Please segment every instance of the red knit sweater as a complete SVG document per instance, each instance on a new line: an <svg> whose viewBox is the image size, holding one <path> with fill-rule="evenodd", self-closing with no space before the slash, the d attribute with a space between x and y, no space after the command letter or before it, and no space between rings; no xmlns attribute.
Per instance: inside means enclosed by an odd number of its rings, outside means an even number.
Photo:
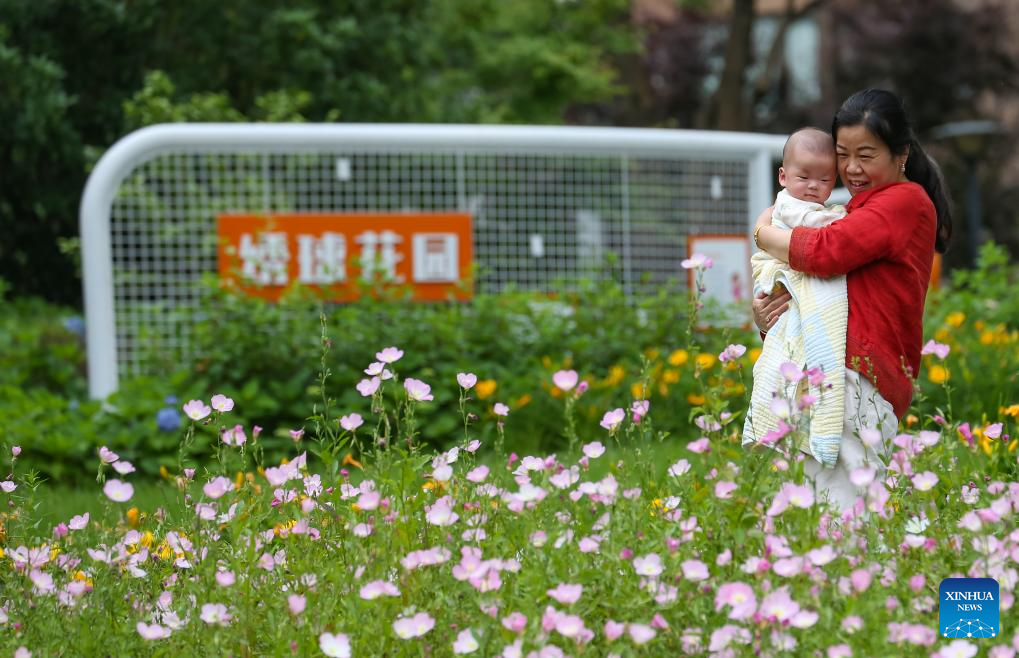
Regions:
<svg viewBox="0 0 1019 658"><path fill-rule="evenodd" d="M935 209L924 189L915 182L894 183L860 192L851 199L846 217L820 229L801 227L793 228L789 250L789 264L793 269L821 277L847 275L848 321L845 364L871 380L881 394L893 407L899 419L904 415L912 399L913 380L919 372L924 304L932 267L937 222Z"/></svg>

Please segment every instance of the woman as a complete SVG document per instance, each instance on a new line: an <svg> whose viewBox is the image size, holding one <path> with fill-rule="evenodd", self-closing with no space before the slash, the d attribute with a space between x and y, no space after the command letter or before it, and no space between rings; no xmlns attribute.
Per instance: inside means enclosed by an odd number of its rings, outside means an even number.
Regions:
<svg viewBox="0 0 1019 658"><path fill-rule="evenodd" d="M815 491L843 511L852 508L863 489L851 483L850 472L865 466L875 468L879 480L884 470L885 445L896 432L898 419L904 415L912 399L913 380L919 371L924 303L935 249L943 254L953 232L949 202L939 170L917 142L900 98L885 90L867 89L850 96L835 114L832 127L840 178L852 196L846 217L826 227L787 230L770 226L770 209L759 217L753 233L758 247L796 270L822 278L846 274L849 311L846 345L846 415L837 464L830 470L811 458L805 464L806 473L815 483ZM788 307L789 292L757 297L752 304L755 323L765 333Z"/></svg>

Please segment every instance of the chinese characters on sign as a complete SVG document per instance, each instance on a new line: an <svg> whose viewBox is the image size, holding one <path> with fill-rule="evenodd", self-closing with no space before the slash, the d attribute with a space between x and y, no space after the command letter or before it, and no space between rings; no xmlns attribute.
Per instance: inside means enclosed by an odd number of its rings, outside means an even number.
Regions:
<svg viewBox="0 0 1019 658"><path fill-rule="evenodd" d="M291 284L312 286L327 293L329 299L348 302L357 296L357 280L377 280L410 287L416 300L468 299L472 292L465 284L472 258L471 217L464 213L366 214L339 214L246 215L221 215L218 219L219 253L219 271L222 282L235 285L247 293L274 300Z"/></svg>

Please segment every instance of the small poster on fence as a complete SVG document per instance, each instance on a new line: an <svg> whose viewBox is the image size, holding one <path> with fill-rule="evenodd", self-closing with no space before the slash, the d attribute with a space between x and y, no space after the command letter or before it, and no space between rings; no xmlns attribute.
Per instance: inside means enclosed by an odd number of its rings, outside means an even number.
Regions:
<svg viewBox="0 0 1019 658"><path fill-rule="evenodd" d="M752 292L749 239L745 236L731 235L689 235L687 243L688 257L696 253L702 254L712 260L712 266L703 272L704 300L709 317L704 318L708 324L725 325L742 325L748 322ZM694 285L694 273L690 270L690 287Z"/></svg>

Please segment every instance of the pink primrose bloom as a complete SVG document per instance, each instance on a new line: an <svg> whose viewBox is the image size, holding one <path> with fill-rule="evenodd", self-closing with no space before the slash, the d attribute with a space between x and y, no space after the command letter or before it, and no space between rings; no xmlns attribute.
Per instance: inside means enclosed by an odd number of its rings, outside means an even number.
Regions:
<svg viewBox="0 0 1019 658"><path fill-rule="evenodd" d="M500 402L496 402L493 407L493 413L498 416L503 417L507 417L510 410L508 406Z"/></svg>
<svg viewBox="0 0 1019 658"><path fill-rule="evenodd" d="M363 424L363 419L358 413L354 413L342 416L339 422L340 426L345 430L350 431L354 431Z"/></svg>
<svg viewBox="0 0 1019 658"><path fill-rule="evenodd" d="M109 450L106 446L102 446L99 450L98 453L100 460L104 463L114 463L119 459L119 455Z"/></svg>
<svg viewBox="0 0 1019 658"><path fill-rule="evenodd" d="M115 502L126 502L132 498L134 491L133 486L129 483L123 482L117 479L110 479L105 484L103 490L105 495L111 500Z"/></svg>
<svg viewBox="0 0 1019 658"><path fill-rule="evenodd" d="M732 492L736 490L738 486L736 483L729 481L720 481L715 484L714 492L717 499L727 499L731 498Z"/></svg>
<svg viewBox="0 0 1019 658"><path fill-rule="evenodd" d="M684 259L681 263L681 267L685 269L702 270L710 269L713 265L712 259L705 255L700 253L693 253L690 258Z"/></svg>
<svg viewBox="0 0 1019 658"><path fill-rule="evenodd" d="M191 400L183 406L182 409L186 416L193 421L199 421L205 418L211 414L212 408L200 400Z"/></svg>
<svg viewBox="0 0 1019 658"><path fill-rule="evenodd" d="M410 639L423 636L431 630L435 624L435 620L427 612L421 612L409 617L401 617L394 621L392 626L396 635L402 639Z"/></svg>
<svg viewBox="0 0 1019 658"><path fill-rule="evenodd" d="M409 399L419 402L434 400L434 396L430 395L431 387L422 381L411 378L404 379L404 387L407 393Z"/></svg>
<svg viewBox="0 0 1019 658"><path fill-rule="evenodd" d="M230 479L223 476L218 476L206 483L203 487L203 491L208 498L218 499L236 487Z"/></svg>
<svg viewBox="0 0 1019 658"><path fill-rule="evenodd" d="M457 637L452 646L454 654L458 655L469 654L478 650L480 646L477 640L474 636L471 629L466 629L459 632Z"/></svg>
<svg viewBox="0 0 1019 658"><path fill-rule="evenodd" d="M361 379L356 386L356 388L363 397L371 397L379 388L381 384L381 379L377 376L375 376L370 379Z"/></svg>
<svg viewBox="0 0 1019 658"><path fill-rule="evenodd" d="M396 347L388 347L375 354L377 360L386 364L390 364L399 360L404 354L404 352Z"/></svg>
<svg viewBox="0 0 1019 658"><path fill-rule="evenodd" d="M924 472L913 476L912 482L917 491L925 492L931 490L939 481L938 475L930 471L926 471Z"/></svg>
<svg viewBox="0 0 1019 658"><path fill-rule="evenodd" d="M600 426L609 431L612 432L616 430L625 418L626 414L622 408L618 408L604 413Z"/></svg>
<svg viewBox="0 0 1019 658"><path fill-rule="evenodd" d="M655 578L663 573L664 569L661 558L657 553L651 553L645 556L638 556L633 559L633 566L636 573L641 576Z"/></svg>
<svg viewBox="0 0 1019 658"><path fill-rule="evenodd" d="M141 637L146 640L153 640L164 639L170 636L171 632L169 628L164 627L158 624L147 624L141 621L139 621L136 626L136 630Z"/></svg>
<svg viewBox="0 0 1019 658"><path fill-rule="evenodd" d="M113 463L112 467L118 474L122 475L126 475L136 471L135 467L129 462L124 460L120 460Z"/></svg>
<svg viewBox="0 0 1019 658"><path fill-rule="evenodd" d="M295 616L298 616L303 613L306 607L306 597L298 594L292 594L288 596L288 607L291 614Z"/></svg>
<svg viewBox="0 0 1019 658"><path fill-rule="evenodd" d="M747 619L753 616L757 609L757 601L753 588L744 583L737 582L723 584L716 593L715 604L716 611L720 611L725 605L730 607L729 618L735 620Z"/></svg>
<svg viewBox="0 0 1019 658"><path fill-rule="evenodd" d="M644 644L656 637L657 633L655 629L648 625L636 623L630 623L627 630L634 644L639 646Z"/></svg>
<svg viewBox="0 0 1019 658"><path fill-rule="evenodd" d="M709 574L707 566L699 560L687 560L680 564L685 578L690 581L697 582L707 579Z"/></svg>
<svg viewBox="0 0 1019 658"><path fill-rule="evenodd" d="M518 634L523 633L526 628L528 618L520 612L514 611L500 621L507 630Z"/></svg>
<svg viewBox="0 0 1019 658"><path fill-rule="evenodd" d="M342 633L334 635L330 633L322 633L319 637L319 647L323 654L331 658L351 658L351 648L348 636Z"/></svg>
<svg viewBox="0 0 1019 658"><path fill-rule="evenodd" d="M218 625L225 626L229 624L232 618L224 604L215 603L217 604L208 603L202 605L200 617L207 625Z"/></svg>
<svg viewBox="0 0 1019 658"><path fill-rule="evenodd" d="M221 394L214 394L210 401L212 409L222 413L231 411L234 407L234 401L230 398Z"/></svg>
<svg viewBox="0 0 1019 658"><path fill-rule="evenodd" d="M605 453L605 446L600 442L596 441L591 443L583 445L582 448L583 454L592 460L601 456Z"/></svg>
<svg viewBox="0 0 1019 658"><path fill-rule="evenodd" d="M572 389L577 385L579 378L578 373L574 370L559 370L553 374L553 382L555 386L564 392L570 391Z"/></svg>
<svg viewBox="0 0 1019 658"><path fill-rule="evenodd" d="M687 443L686 449L697 454L709 453L711 451L710 440L706 437L702 437L694 441Z"/></svg>
<svg viewBox="0 0 1019 658"><path fill-rule="evenodd" d="M950 351L950 346L934 341L936 340L930 339L923 347L921 351L921 355L935 355L939 359L945 359L948 355Z"/></svg>
<svg viewBox="0 0 1019 658"><path fill-rule="evenodd" d="M477 382L477 376L472 373L465 373L461 372L457 374L457 382L464 390L469 390L475 386Z"/></svg>
<svg viewBox="0 0 1019 658"><path fill-rule="evenodd" d="M747 349L744 345L738 344L729 344L718 356L719 361L724 362L734 361L740 358L746 353Z"/></svg>
<svg viewBox="0 0 1019 658"><path fill-rule="evenodd" d="M581 597L584 587L580 584L574 584L562 583L555 588L547 590L547 594L556 601L561 604L571 604L576 602Z"/></svg>

